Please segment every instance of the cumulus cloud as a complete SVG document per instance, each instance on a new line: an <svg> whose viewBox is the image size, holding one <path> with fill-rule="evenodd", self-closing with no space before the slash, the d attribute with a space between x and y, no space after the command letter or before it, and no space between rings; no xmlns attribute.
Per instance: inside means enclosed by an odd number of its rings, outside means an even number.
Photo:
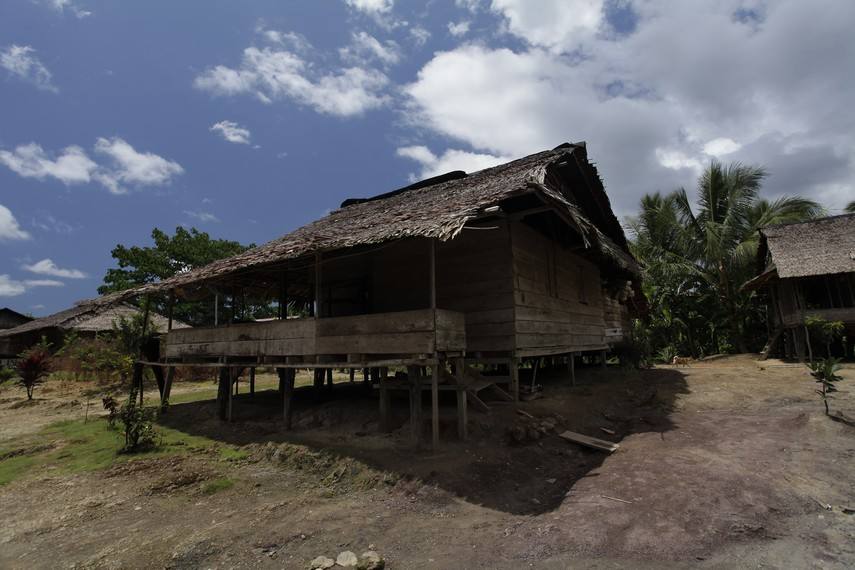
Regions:
<svg viewBox="0 0 855 570"><path fill-rule="evenodd" d="M345 0L345 2L349 7L362 12L370 14L387 13L391 11L394 4L394 0Z"/></svg>
<svg viewBox="0 0 855 570"><path fill-rule="evenodd" d="M58 267L51 259L46 258L33 264L23 266L23 269L36 274L69 279L82 279L88 277L85 273L76 269L67 269Z"/></svg>
<svg viewBox="0 0 855 570"><path fill-rule="evenodd" d="M246 128L242 127L235 122L224 120L211 126L209 130L217 133L224 139L229 142L237 144L250 144L251 132Z"/></svg>
<svg viewBox="0 0 855 570"><path fill-rule="evenodd" d="M266 28L261 24L256 27L256 32L269 42L287 47L299 53L305 53L310 52L313 48L310 42L301 34L291 31L282 31Z"/></svg>
<svg viewBox="0 0 855 570"><path fill-rule="evenodd" d="M104 159L100 164L89 157L84 149L75 145L67 147L55 155L51 155L36 143L20 145L12 151L0 150L0 162L22 177L39 179L53 178L67 185L88 183L94 180L105 186L111 193L125 193L128 187L161 186L170 182L173 177L183 173L183 169L179 164L152 153L140 152L120 137L97 138L93 151Z"/></svg>
<svg viewBox="0 0 855 570"><path fill-rule="evenodd" d="M340 48L339 53L343 61L359 64L366 65L373 61L377 61L386 66L395 64L399 62L401 58L400 48L396 42L389 40L385 42L381 42L371 35L363 31L357 33L353 33L351 37L351 44L346 47Z"/></svg>
<svg viewBox="0 0 855 570"><path fill-rule="evenodd" d="M602 31L612 25L599 2L553 14L550 2L494 1L491 5L522 45L513 49L481 43L434 54L404 91L408 99L407 114L409 121L477 152L498 156L518 156L552 147L563 141L587 140L590 157L597 162L619 215L634 212L641 193L694 185L695 171L713 157L765 165L770 172L765 195L800 194L824 200L827 206L840 208L855 192L855 116L849 110L855 95L855 75L848 71L855 56L849 23L855 20L855 4L821 1L817 4L786 0L772 4L732 0L709 4L673 3L656 0L626 4L634 20L631 32L617 37ZM800 164L799 176L791 176L793 164ZM805 155L820 161L807 164Z"/></svg>
<svg viewBox="0 0 855 570"><path fill-rule="evenodd" d="M511 160L511 158L470 152L454 149L450 149L438 156L425 146L419 145L399 147L396 152L398 156L413 160L421 164L421 171L418 177L414 175L410 178L417 179L428 178L456 170L462 170L468 172L473 172L494 166Z"/></svg>
<svg viewBox="0 0 855 570"><path fill-rule="evenodd" d="M382 106L390 100L383 91L389 82L387 76L381 72L373 69L354 66L327 73L317 73L311 65L298 55L289 51L250 47L244 50L241 63L236 69L219 65L204 72L195 78L194 84L196 88L218 95L229 96L241 94L253 94L263 102L269 103L274 100L291 99L320 113L343 117L357 115Z"/></svg>
<svg viewBox="0 0 855 570"><path fill-rule="evenodd" d="M418 47L424 46L431 36L430 31L420 26L414 26L409 29L409 36L413 43Z"/></svg>
<svg viewBox="0 0 855 570"><path fill-rule="evenodd" d="M461 21L455 23L450 21L447 26L449 33L453 36L457 37L461 37L465 35L469 32L470 28L470 21Z"/></svg>
<svg viewBox="0 0 855 570"><path fill-rule="evenodd" d="M0 204L0 241L26 240L31 238L30 234L21 228L17 220L8 208Z"/></svg>
<svg viewBox="0 0 855 570"><path fill-rule="evenodd" d="M18 296L27 292L30 288L37 287L61 287L65 284L60 281L47 279L31 280L26 280L22 281L13 279L7 274L0 274L0 297L7 297Z"/></svg>
<svg viewBox="0 0 855 570"><path fill-rule="evenodd" d="M33 48L29 46L13 45L0 51L0 67L6 69L9 74L33 85L40 89L53 92L59 92L52 82L52 74L37 57Z"/></svg>

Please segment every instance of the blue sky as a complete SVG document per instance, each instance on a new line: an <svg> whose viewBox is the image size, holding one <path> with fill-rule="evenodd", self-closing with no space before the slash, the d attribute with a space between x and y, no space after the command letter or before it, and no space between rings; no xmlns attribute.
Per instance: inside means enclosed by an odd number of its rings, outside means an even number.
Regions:
<svg viewBox="0 0 855 570"><path fill-rule="evenodd" d="M570 141L586 140L619 215L631 214L642 193L693 185L698 170L712 158L763 164L771 170L765 196L799 193L822 201L834 213L855 196L855 126L850 108L855 92L853 75L855 3L742 0L670 3L658 0L456 0L408 2L388 0L246 1L5 0L0 6L0 304L41 316L95 294L115 244L147 244L152 227L194 226L220 237L261 244L320 216L348 197L382 193L421 177L459 168L471 171Z"/></svg>

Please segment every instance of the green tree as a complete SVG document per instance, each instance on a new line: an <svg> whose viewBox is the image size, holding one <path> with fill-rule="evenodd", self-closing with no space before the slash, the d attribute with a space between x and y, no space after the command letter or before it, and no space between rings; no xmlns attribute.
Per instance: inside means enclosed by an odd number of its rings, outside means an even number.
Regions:
<svg viewBox="0 0 855 570"><path fill-rule="evenodd" d="M844 208L845 212L850 213L855 213L855 201L852 201Z"/></svg>
<svg viewBox="0 0 855 570"><path fill-rule="evenodd" d="M104 284L97 289L100 294L106 294L162 280L179 273L204 266L217 260L239 254L255 245L246 246L234 241L219 239L212 239L209 235L194 228L188 229L177 227L173 237L156 228L152 231L153 246L127 246L119 244L111 252L119 267L109 269L104 277ZM194 325L211 324L213 320L213 305L209 302L176 302L173 312L174 318ZM164 315L167 310L167 299L153 299L152 309Z"/></svg>
<svg viewBox="0 0 855 570"><path fill-rule="evenodd" d="M654 341L654 350L669 342L682 352L695 353L721 350L735 344L743 353L748 351L747 336L756 329L762 330L763 315L752 294L741 292L739 287L755 274L758 243L758 229L767 225L806 220L821 214L822 208L815 202L798 197L786 197L771 202L758 197L766 172L763 168L736 163L725 166L713 160L698 180L696 207L692 204L687 192L682 188L668 195L654 194L642 197L639 215L630 219L633 252L643 265L651 309L651 327L660 326L666 333Z"/></svg>

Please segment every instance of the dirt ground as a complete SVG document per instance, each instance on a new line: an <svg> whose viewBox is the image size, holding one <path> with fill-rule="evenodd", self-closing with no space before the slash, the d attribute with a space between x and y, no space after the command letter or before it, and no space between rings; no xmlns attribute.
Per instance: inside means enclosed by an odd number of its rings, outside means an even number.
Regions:
<svg viewBox="0 0 855 570"><path fill-rule="evenodd" d="M283 431L280 397L272 390L237 396L232 425L217 421L212 400L213 384L176 385L174 406L159 421L168 429L237 449L230 459L204 450L139 458L102 469L66 474L38 468L0 488L0 568L307 568L315 556L376 549L390 568L852 568L855 558L855 428L826 418L805 367L777 362L758 363L748 355L709 360L679 368L664 366L640 372L580 368L575 388L559 373L537 375L545 397L516 405L491 401L490 413L470 411L470 441L457 443L453 402L443 400L442 448L414 450L410 443L405 399L395 400L397 431L379 435L376 395L359 384L340 383L319 402L308 389L297 389L294 432ZM48 385L35 404L22 404L22 391L8 387L0 391L0 449L26 448L48 423L85 414L83 393ZM555 434L566 429L618 442L621 447L611 456L564 441ZM855 417L855 368L849 365L831 408ZM273 379L259 379L260 387L273 386ZM538 419L533 421L516 412L517 407Z"/></svg>

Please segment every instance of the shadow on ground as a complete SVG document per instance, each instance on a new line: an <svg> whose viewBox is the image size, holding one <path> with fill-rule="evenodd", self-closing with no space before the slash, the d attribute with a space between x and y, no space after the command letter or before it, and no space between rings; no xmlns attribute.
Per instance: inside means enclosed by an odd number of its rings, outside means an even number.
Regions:
<svg viewBox="0 0 855 570"><path fill-rule="evenodd" d="M563 371L539 372L537 380L543 387L543 398L518 404L490 402L491 412L469 411L469 441L457 442L455 406L452 393L441 393L441 447L437 450L413 447L408 419L407 396L403 391L393 398L393 433L384 435L378 432L379 411L376 391L360 383L340 383L316 396L312 388L297 388L294 398L294 430L284 431L282 396L275 390L235 396L233 403L233 423L226 423L216 419L216 402L211 400L173 405L158 421L165 426L235 445L290 443L359 461L396 479L415 479L436 486L470 502L513 514L539 514L556 508L579 479L598 476L596 471L609 456L603 452L588 449L556 437L564 429L617 442L634 434L656 432L663 434L676 427L671 418L677 396L688 392L683 373L676 369L655 369L638 372L616 368L602 369L591 367L577 370L577 386L572 386ZM517 407L538 419L555 420L555 431L520 444L509 436L510 427L533 421L516 412ZM429 438L429 424L426 418L425 433ZM521 383L531 380L523 373Z"/></svg>

